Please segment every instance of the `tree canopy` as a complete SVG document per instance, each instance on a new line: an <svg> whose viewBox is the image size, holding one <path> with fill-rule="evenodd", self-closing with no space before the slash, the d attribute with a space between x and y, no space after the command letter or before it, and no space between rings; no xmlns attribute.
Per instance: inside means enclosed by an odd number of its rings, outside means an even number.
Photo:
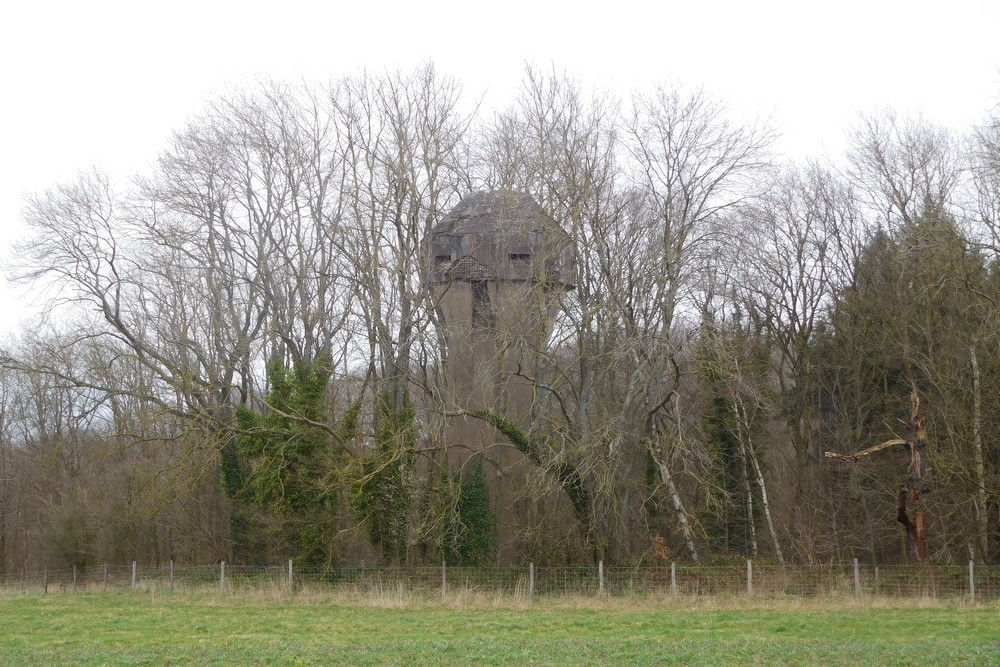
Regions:
<svg viewBox="0 0 1000 667"><path fill-rule="evenodd" d="M913 558L893 517L907 469L902 450L841 462L823 456L910 437L914 391L919 398L928 474L926 557L941 561L1000 558L999 397L988 389L1000 376L997 212L1000 208L1000 121L995 113L965 135L887 111L858 116L846 156L799 164L783 162L771 152L777 128L738 118L708 92L671 83L621 100L566 77L529 68L518 96L496 112L474 105L456 81L425 65L408 72L362 74L321 85L262 82L219 96L173 135L150 170L119 184L96 168L28 199L23 217L30 231L8 273L48 298L48 315L5 343L0 370L0 571L29 563L82 564L116 560L278 562L290 557L313 567L366 563L653 562L664 554L701 563L748 557L811 563L858 557L889 563ZM488 409L464 410L448 387L449 337L431 278L430 231L464 196L484 189L528 194L565 230L576 250L571 289L557 295L550 337L540 342L500 337L497 350L519 346L532 364L497 371L530 387L531 406L519 416L499 401ZM461 457L449 423L479 419L494 429L497 441Z"/></svg>

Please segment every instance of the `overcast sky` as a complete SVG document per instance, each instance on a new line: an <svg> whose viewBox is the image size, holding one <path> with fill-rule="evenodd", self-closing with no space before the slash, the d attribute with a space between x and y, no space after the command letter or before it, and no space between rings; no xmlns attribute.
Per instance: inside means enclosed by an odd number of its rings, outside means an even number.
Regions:
<svg viewBox="0 0 1000 667"><path fill-rule="evenodd" d="M4 136L0 158L0 255L7 258L11 241L24 233L18 220L24 195L73 177L79 169L97 165L121 176L146 169L170 135L212 95L230 85L259 76L314 80L371 70L409 68L430 59L441 73L456 76L470 95L487 94L487 103L502 104L513 97L527 62L564 71L597 85L626 91L672 80L704 87L740 112L770 115L783 135L782 148L795 157L840 151L844 131L859 112L889 107L964 131L1000 102L1000 0L841 0L821 3L802 0L625 0L550 2L546 0L382 2L209 0L144 2L11 0L0 13L0 127ZM0 329L8 329L24 308L24 297L0 286Z"/></svg>

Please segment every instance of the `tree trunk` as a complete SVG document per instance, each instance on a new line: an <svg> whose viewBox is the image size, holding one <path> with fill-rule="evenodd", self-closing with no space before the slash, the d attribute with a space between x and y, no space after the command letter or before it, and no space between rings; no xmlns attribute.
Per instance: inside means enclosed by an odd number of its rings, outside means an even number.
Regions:
<svg viewBox="0 0 1000 667"><path fill-rule="evenodd" d="M775 528L770 510L767 492L762 471L756 456L751 447L750 450L750 459L761 493L762 508L764 513L770 536L774 545L776 558L781 565L785 565L783 555Z"/></svg>
<svg viewBox="0 0 1000 667"><path fill-rule="evenodd" d="M986 559L988 546L987 541L989 516L988 511L988 502L985 478L985 465L983 451L980 372L977 357L976 345L972 344L970 348L970 357L973 374L973 429L974 461L976 476L975 480L977 491L975 499L976 521L976 542L981 558Z"/></svg>
<svg viewBox="0 0 1000 667"><path fill-rule="evenodd" d="M695 563L700 563L700 559L694 542L692 530L686 516L686 511L676 486L673 481L671 473L666 462L658 457L657 464L661 479L665 485L675 510L676 516L689 553Z"/></svg>
<svg viewBox="0 0 1000 667"><path fill-rule="evenodd" d="M656 463L661 480L665 486L669 495L690 556L695 563L701 563L695 544L692 529L687 519L687 514L678 490L673 480L668 461L669 452L665 451L662 444L663 438L659 437L649 445L650 453ZM679 404L679 397L675 392L673 399L675 414L677 416L678 442L682 442L682 435ZM653 432L656 436L658 430L654 425ZM653 442L660 443L655 446Z"/></svg>

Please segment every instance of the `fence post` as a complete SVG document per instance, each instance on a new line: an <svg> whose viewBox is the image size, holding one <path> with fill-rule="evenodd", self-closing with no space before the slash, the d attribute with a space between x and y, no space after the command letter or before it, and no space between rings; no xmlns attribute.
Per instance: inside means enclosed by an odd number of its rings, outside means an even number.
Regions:
<svg viewBox="0 0 1000 667"><path fill-rule="evenodd" d="M752 569L752 560L747 558L747 594L751 596L753 592Z"/></svg>
<svg viewBox="0 0 1000 667"><path fill-rule="evenodd" d="M975 603L975 589L974 566L974 561L970 559L968 564L969 580L970 599L970 603Z"/></svg>
<svg viewBox="0 0 1000 667"><path fill-rule="evenodd" d="M174 587L174 563L172 559L169 562L169 591L173 593Z"/></svg>
<svg viewBox="0 0 1000 667"><path fill-rule="evenodd" d="M47 565L43 569L43 593L47 595L48 588Z"/></svg>
<svg viewBox="0 0 1000 667"><path fill-rule="evenodd" d="M220 594L225 594L225 569L226 563L224 560L220 562Z"/></svg>
<svg viewBox="0 0 1000 667"><path fill-rule="evenodd" d="M446 561L442 559L441 572L441 591L442 597L445 597L447 593L447 570Z"/></svg>
<svg viewBox="0 0 1000 667"><path fill-rule="evenodd" d="M854 584L856 598L861 596L861 588L859 568L859 563L858 558L853 558L854 574Z"/></svg>
<svg viewBox="0 0 1000 667"><path fill-rule="evenodd" d="M106 591L108 584L108 564L104 562L103 571L103 590Z"/></svg>
<svg viewBox="0 0 1000 667"><path fill-rule="evenodd" d="M75 564L73 567L73 584L72 589L75 593L77 589L77 567Z"/></svg>
<svg viewBox="0 0 1000 667"><path fill-rule="evenodd" d="M131 586L131 590L134 591L136 590L137 582L137 565L136 561L133 561L132 565Z"/></svg>
<svg viewBox="0 0 1000 667"><path fill-rule="evenodd" d="M533 597L535 588L535 567L533 562L529 562L529 597Z"/></svg>
<svg viewBox="0 0 1000 667"><path fill-rule="evenodd" d="M293 560L289 558L288 565L288 582L287 580L288 588L288 592L290 596L293 592Z"/></svg>
<svg viewBox="0 0 1000 667"><path fill-rule="evenodd" d="M671 595L676 597L678 593L676 577L676 563L672 561L671 564L671 577L670 581L671 589Z"/></svg>
<svg viewBox="0 0 1000 667"><path fill-rule="evenodd" d="M604 573L603 560L600 560L599 563L598 573L599 577L599 594L604 595Z"/></svg>
<svg viewBox="0 0 1000 667"><path fill-rule="evenodd" d="M880 586L879 579L879 569L877 565L874 569L874 591L876 595L878 595Z"/></svg>

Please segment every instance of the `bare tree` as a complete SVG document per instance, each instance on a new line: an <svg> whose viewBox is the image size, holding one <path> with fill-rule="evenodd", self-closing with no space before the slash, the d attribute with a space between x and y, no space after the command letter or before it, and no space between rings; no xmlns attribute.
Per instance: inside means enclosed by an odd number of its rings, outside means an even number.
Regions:
<svg viewBox="0 0 1000 667"><path fill-rule="evenodd" d="M879 113L863 114L849 134L849 175L863 201L878 217L879 222L892 226L912 223L924 209L949 205L961 177L962 170L958 143L947 130L919 118L900 118L891 109Z"/></svg>
<svg viewBox="0 0 1000 667"><path fill-rule="evenodd" d="M635 295L646 304L647 322L633 324L640 348L637 352L644 368L657 369L643 380L640 404L651 428L649 438L675 429L654 426L665 420L680 424L683 416L669 412L677 403L669 400L672 393L683 389L676 383L664 383L662 379L672 377L668 369L677 368L684 341L675 335L679 328L678 314L686 302L691 305L718 241L712 231L721 213L748 196L750 184L768 164L768 148L774 136L766 125L739 125L727 119L723 106L702 91L660 87L649 97L635 97L626 127L628 148L636 190L644 203L649 227L649 244L645 253L651 284L643 290L646 296ZM665 484L670 480L670 449L665 442L651 449ZM688 534L688 548L692 558L698 559ZM675 500L678 515L686 510Z"/></svg>

